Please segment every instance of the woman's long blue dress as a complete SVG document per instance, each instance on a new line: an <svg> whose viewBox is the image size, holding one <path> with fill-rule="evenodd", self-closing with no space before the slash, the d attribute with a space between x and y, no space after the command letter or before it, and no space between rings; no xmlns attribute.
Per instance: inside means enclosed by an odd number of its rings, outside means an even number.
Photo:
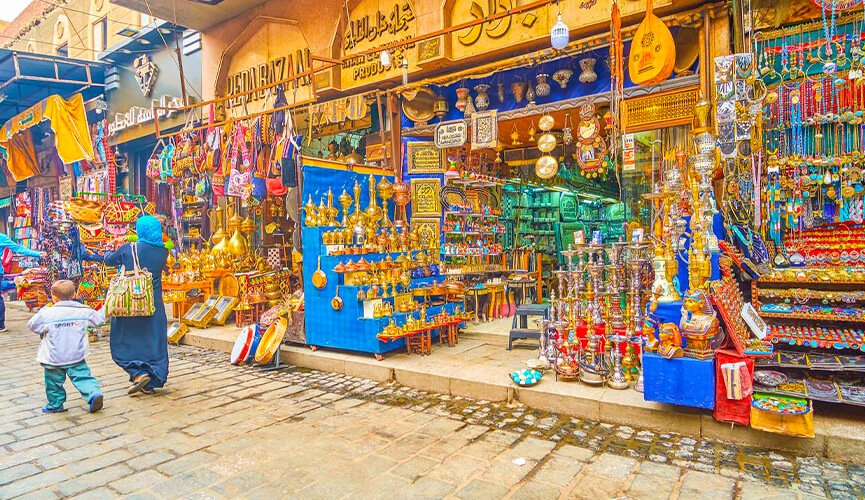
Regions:
<svg viewBox="0 0 865 500"><path fill-rule="evenodd" d="M167 249L144 242L136 242L140 267L146 269L152 274L155 306L154 315L146 317L116 317L111 319L110 338L110 345L112 357L115 363L129 373L130 381L143 374L148 374L152 380L144 387L150 389L163 387L167 381L169 363L167 333L167 319L162 294L161 279L168 255ZM104 263L110 266L124 266L127 271L133 269L132 244L126 243L115 252L105 256Z"/></svg>

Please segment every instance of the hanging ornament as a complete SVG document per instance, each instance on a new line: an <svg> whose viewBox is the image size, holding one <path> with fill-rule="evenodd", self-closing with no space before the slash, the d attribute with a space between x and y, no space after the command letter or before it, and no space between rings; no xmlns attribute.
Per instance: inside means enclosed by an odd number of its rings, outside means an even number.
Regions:
<svg viewBox="0 0 865 500"><path fill-rule="evenodd" d="M555 136L549 132L555 124L554 118L548 114L544 114L539 120L539 127L544 132L537 141L539 150L545 153L549 153L555 149L557 142Z"/></svg>
<svg viewBox="0 0 865 500"><path fill-rule="evenodd" d="M535 172L538 177L542 179L549 179L553 177L558 173L559 165L558 161L553 157L549 155L543 155L536 161L535 168Z"/></svg>
<svg viewBox="0 0 865 500"><path fill-rule="evenodd" d="M546 132L539 137L537 142L538 144L538 149L543 152L546 153L552 152L555 148L557 144L557 141L555 137L552 133Z"/></svg>
<svg viewBox="0 0 865 500"><path fill-rule="evenodd" d="M512 140L512 146L516 147L521 145L519 138L519 133L516 127L516 123L515 125L514 123L512 132L510 136Z"/></svg>
<svg viewBox="0 0 865 500"><path fill-rule="evenodd" d="M578 144L576 156L578 164L583 172L595 172L600 169L604 162L607 152L607 147L605 141L600 135L600 125L597 117L595 113L595 105L588 101L579 106L580 121L577 128L577 140Z"/></svg>
<svg viewBox="0 0 865 500"><path fill-rule="evenodd" d="M464 112L464 117L469 117L476 113L477 111L475 107L473 102L473 98L469 95L466 100L466 104Z"/></svg>
<svg viewBox="0 0 865 500"><path fill-rule="evenodd" d="M569 113L566 113L565 116L564 123L562 131L562 140L565 145L570 145L573 140L572 127Z"/></svg>

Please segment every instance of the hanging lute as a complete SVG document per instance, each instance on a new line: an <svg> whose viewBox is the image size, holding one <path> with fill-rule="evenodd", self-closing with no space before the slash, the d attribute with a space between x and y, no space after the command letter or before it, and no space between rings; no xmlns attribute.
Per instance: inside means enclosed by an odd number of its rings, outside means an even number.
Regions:
<svg viewBox="0 0 865 500"><path fill-rule="evenodd" d="M676 52L673 37L666 25L658 17L653 14L652 0L647 0L645 19L640 24L632 41L628 62L628 68L631 81L638 85L650 85L664 81L670 76L674 68Z"/></svg>

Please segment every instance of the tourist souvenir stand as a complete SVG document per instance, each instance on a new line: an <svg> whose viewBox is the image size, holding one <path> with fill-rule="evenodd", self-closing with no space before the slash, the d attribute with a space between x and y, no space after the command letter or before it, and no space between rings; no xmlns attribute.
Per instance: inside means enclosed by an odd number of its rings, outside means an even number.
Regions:
<svg viewBox="0 0 865 500"><path fill-rule="evenodd" d="M400 205L390 201L395 178L386 170L358 165L350 166L337 162L304 158L304 199L309 200L304 207L303 249L306 343L315 347L327 347L374 353L378 359L385 352L405 347L407 338L430 339L429 331L446 329L462 319L435 323L443 311L452 317L463 307L462 297L456 298L441 287L434 294L416 292L420 288L433 290L442 280L436 263L427 261L429 254L438 249L436 242L410 231L404 220L394 218ZM430 342L424 341L417 346L420 353L429 353ZM322 200L318 207L311 201L315 198Z"/></svg>
<svg viewBox="0 0 865 500"><path fill-rule="evenodd" d="M761 32L753 37L754 69L760 75L763 116L762 140L763 160L757 179L764 194L758 197L757 224L744 223L733 227L734 241L752 277L751 304L767 324L766 336L776 348L772 356L756 361L755 388L763 393L824 402L865 405L865 385L862 381L865 345L865 297L860 293L865 280L863 212L862 139L863 84L861 79L863 44L860 13L842 12L840 4L824 2L822 20L779 30Z"/></svg>

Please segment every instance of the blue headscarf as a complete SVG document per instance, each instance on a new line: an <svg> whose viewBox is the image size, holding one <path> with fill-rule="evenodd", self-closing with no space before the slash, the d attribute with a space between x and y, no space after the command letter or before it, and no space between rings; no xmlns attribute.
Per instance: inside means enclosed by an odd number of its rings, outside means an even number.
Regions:
<svg viewBox="0 0 865 500"><path fill-rule="evenodd" d="M161 247L165 247L162 237L162 229L160 221L155 217L147 215L139 218L136 223L136 231L138 240L155 246Z"/></svg>

